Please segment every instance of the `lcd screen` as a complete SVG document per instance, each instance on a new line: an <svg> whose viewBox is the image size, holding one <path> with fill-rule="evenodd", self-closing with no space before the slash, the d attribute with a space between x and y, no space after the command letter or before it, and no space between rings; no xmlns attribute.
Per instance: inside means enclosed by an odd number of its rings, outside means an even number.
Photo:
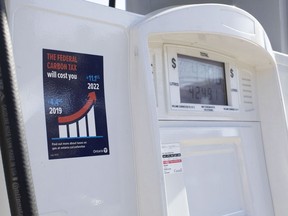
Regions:
<svg viewBox="0 0 288 216"><path fill-rule="evenodd" d="M225 76L225 65L223 62L219 62L180 54L177 55L178 61L179 84L180 86L180 102L183 103L199 104L220 105L228 105L227 100L227 96Z"/></svg>

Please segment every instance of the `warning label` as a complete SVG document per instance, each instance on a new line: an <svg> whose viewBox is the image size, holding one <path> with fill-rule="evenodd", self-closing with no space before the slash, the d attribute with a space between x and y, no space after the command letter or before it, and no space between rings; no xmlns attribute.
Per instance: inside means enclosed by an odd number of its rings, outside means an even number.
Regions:
<svg viewBox="0 0 288 216"><path fill-rule="evenodd" d="M178 143L174 143L172 144L162 144L162 157L163 167L163 171L165 175L168 174L182 173L183 171L182 161L180 148L180 144Z"/></svg>
<svg viewBox="0 0 288 216"><path fill-rule="evenodd" d="M108 136L104 92L103 63L103 56L92 55L53 50L43 49L43 74L44 90L45 112L47 133L48 149L49 159L55 159L77 157L105 155L109 154Z"/></svg>

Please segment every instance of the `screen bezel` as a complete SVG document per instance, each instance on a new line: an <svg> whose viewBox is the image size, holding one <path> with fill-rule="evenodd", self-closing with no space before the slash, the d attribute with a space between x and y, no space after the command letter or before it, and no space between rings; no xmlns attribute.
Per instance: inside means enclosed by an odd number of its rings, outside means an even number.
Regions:
<svg viewBox="0 0 288 216"><path fill-rule="evenodd" d="M164 47L164 51L166 62L165 61L166 69L166 81L167 99L167 103L168 111L191 111L220 112L235 111L239 111L239 96L238 77L231 77L231 70L236 75L237 70L234 65L233 59L215 52L209 51L202 49L191 47L175 45L165 44ZM178 62L177 55L191 56L196 58L209 60L222 63L224 64L224 68L226 91L226 101L228 102L223 105L208 104L192 103L181 103L180 98L180 93L179 72L177 66ZM234 92L236 88L238 92ZM233 84L233 90L231 87Z"/></svg>

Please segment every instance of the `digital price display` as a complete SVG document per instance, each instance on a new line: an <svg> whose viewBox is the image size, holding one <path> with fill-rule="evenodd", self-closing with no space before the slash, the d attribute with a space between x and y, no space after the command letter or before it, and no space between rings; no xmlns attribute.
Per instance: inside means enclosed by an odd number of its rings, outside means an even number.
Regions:
<svg viewBox="0 0 288 216"><path fill-rule="evenodd" d="M192 104L198 104L221 105L228 105L225 75L225 63L221 62L205 59L195 57L179 54L177 54L178 68L179 80L180 100L181 104L185 103Z"/></svg>

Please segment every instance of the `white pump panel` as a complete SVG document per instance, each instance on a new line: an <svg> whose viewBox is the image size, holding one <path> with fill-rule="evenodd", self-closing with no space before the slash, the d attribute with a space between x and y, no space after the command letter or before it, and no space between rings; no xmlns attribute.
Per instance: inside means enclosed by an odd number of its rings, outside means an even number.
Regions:
<svg viewBox="0 0 288 216"><path fill-rule="evenodd" d="M177 163L182 164L183 168L181 172L175 172L166 173L165 176L167 203L169 215L177 215L178 209L182 209L189 208L182 215L201 215L205 216L212 215L273 215L269 186L267 179L263 148L262 145L260 126L258 124L232 123L213 123L201 122L193 123L194 122L177 123L173 122L168 124L161 124L161 134L162 148L168 145L175 144L180 147L181 158L182 162L172 161L168 166L172 167L173 163Z"/></svg>
<svg viewBox="0 0 288 216"><path fill-rule="evenodd" d="M260 119L258 110L256 72L252 65L240 62L235 58L221 54L222 51L202 49L200 46L196 47L184 46L180 43L171 45L170 40L156 46L160 35L150 37L150 50L162 49L163 57L158 57L157 61L153 61L154 68L158 68L159 64L164 64L164 70L152 70L155 76L158 102L158 113L160 137L163 161L166 202L168 215L173 216L178 215L179 208L183 211L181 215L193 216L230 215L240 216L251 215L274 215L269 183L267 175L263 145ZM174 150L170 148L170 152L163 154L163 150L172 145ZM181 155L178 160L173 159L175 154ZM175 169L176 163L181 168ZM164 95L159 94L166 91Z"/></svg>
<svg viewBox="0 0 288 216"><path fill-rule="evenodd" d="M281 85L281 88L283 96L283 100L285 105L286 115L286 121L288 122L287 116L288 102L288 55L286 54L275 52L275 58L277 63L279 76L280 81Z"/></svg>
<svg viewBox="0 0 288 216"><path fill-rule="evenodd" d="M78 216L107 215L114 216L118 215L133 216L137 215L137 199L131 130L131 120L128 93L129 29L129 25L142 17L137 15L95 4L90 2L77 0L69 1L64 0L46 1L14 0L9 2L9 19L13 41L17 76L25 126L26 134L38 209L40 216ZM82 91L89 92L88 97L86 93L81 95ZM71 108L76 105L75 110ZM105 126L107 122L107 131Z"/></svg>

